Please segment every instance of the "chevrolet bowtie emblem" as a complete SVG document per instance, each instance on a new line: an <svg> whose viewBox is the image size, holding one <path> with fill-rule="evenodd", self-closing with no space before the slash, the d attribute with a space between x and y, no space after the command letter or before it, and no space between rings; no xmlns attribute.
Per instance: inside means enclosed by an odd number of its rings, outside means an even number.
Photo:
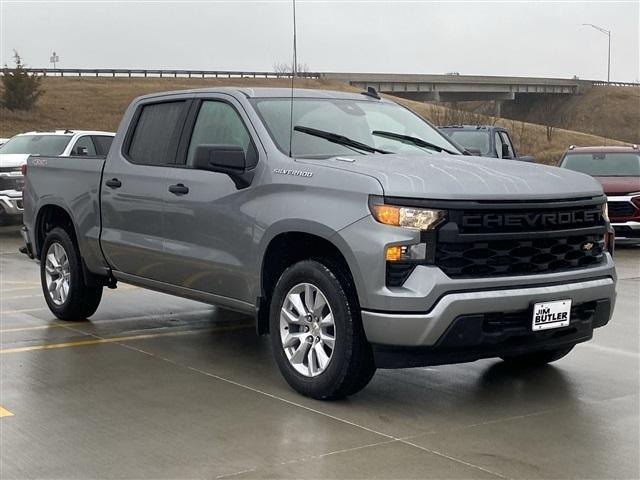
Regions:
<svg viewBox="0 0 640 480"><path fill-rule="evenodd" d="M582 244L581 249L584 251L590 251L593 249L594 245L594 243L592 242L586 242Z"/></svg>

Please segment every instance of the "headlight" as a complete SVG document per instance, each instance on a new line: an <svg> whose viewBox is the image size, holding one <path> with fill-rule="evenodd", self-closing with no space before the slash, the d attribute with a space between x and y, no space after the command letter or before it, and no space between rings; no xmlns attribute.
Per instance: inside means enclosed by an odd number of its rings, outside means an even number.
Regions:
<svg viewBox="0 0 640 480"><path fill-rule="evenodd" d="M370 209L373 216L378 222L389 225L422 230L429 230L434 228L443 221L447 213L442 210L430 209L392 205L382 203L380 197L372 197L370 204Z"/></svg>

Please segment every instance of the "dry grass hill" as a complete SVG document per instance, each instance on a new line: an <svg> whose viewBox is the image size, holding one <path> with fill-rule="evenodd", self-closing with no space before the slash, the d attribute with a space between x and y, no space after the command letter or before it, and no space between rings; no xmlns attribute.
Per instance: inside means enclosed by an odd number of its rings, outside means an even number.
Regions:
<svg viewBox="0 0 640 480"><path fill-rule="evenodd" d="M283 79L238 79L138 78L55 78L43 78L44 93L35 109L30 112L11 112L0 108L0 137L8 137L17 133L34 130L47 130L65 128L115 131L123 112L132 99L139 95L161 91L218 86L271 86L290 87L290 81ZM511 120L498 119L473 113L452 110L442 106L399 99L395 99L411 108L435 124L468 123L494 123L507 127L511 132L520 154L532 154L542 163L555 164L569 144L598 145L605 143L605 139L599 136L567 130L555 129L548 140L545 126ZM348 85L317 80L296 80L296 86L302 88L318 88L357 91Z"/></svg>

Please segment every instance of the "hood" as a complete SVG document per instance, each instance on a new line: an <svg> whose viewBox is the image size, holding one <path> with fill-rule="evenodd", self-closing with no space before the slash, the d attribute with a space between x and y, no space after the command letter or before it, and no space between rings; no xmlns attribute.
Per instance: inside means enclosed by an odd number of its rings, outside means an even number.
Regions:
<svg viewBox="0 0 640 480"><path fill-rule="evenodd" d="M343 170L375 177L381 184L385 195L389 196L452 200L464 200L558 199L595 196L603 194L601 185L591 176L565 169L532 163L483 157L455 156L444 154L421 155L381 154L344 157L336 157L326 160L315 160L299 159L298 162L320 164Z"/></svg>
<svg viewBox="0 0 640 480"><path fill-rule="evenodd" d="M640 192L640 176L618 177L595 177L601 184L606 195L622 195L624 194Z"/></svg>
<svg viewBox="0 0 640 480"><path fill-rule="evenodd" d="M0 154L0 168L13 167L19 167L27 163L27 159L29 158L30 154Z"/></svg>

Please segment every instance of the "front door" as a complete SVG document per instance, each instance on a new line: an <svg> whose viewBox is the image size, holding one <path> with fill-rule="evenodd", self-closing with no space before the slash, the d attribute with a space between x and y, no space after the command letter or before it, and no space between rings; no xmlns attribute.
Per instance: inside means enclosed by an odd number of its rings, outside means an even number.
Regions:
<svg viewBox="0 0 640 480"><path fill-rule="evenodd" d="M148 103L140 105L132 121L131 128L122 148L108 156L104 170L102 190L102 227L101 242L104 254L115 270L147 279L160 280L164 269L163 256L163 199L166 189L168 175L173 171L170 166L174 162L179 138L188 106L188 99L159 103Z"/></svg>
<svg viewBox="0 0 640 480"><path fill-rule="evenodd" d="M230 98L204 98L193 103L191 115L193 126L185 134L181 143L182 159L178 153L178 167L170 171L165 192L164 234L165 241L164 249L167 268L164 281L186 288L252 303L256 300L249 298L247 262L252 249L254 218L250 213L257 206L252 187L238 189L227 174L192 169L195 151L197 145L237 145L242 147L249 163L253 165L257 164L258 154L240 107Z"/></svg>

